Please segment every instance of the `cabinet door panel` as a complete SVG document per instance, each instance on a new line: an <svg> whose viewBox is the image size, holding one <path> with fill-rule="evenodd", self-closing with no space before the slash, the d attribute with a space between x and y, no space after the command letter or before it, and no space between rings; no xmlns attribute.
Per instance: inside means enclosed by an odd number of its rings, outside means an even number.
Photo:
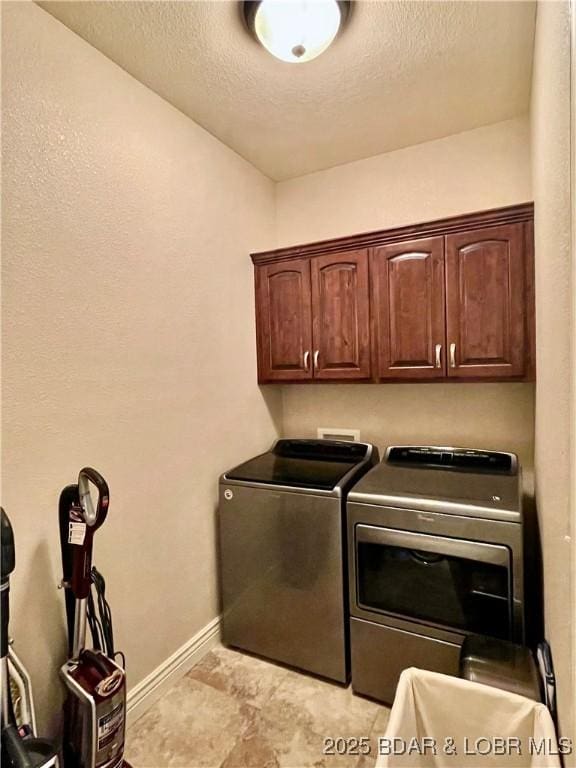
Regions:
<svg viewBox="0 0 576 768"><path fill-rule="evenodd" d="M368 250L314 257L311 261L313 321L314 377L318 379L364 379L370 377L370 332L368 262Z"/></svg>
<svg viewBox="0 0 576 768"><path fill-rule="evenodd" d="M312 375L311 356L311 296L309 259L302 259L259 267L256 271L256 300L259 378L260 382L273 381L310 379Z"/></svg>
<svg viewBox="0 0 576 768"><path fill-rule="evenodd" d="M523 224L515 224L451 235L446 238L447 340L449 347L448 375L453 378L522 376L525 372L525 322L526 304Z"/></svg>
<svg viewBox="0 0 576 768"><path fill-rule="evenodd" d="M444 283L444 244L442 236L392 244L375 249L372 255L373 300L376 355L379 377L383 379L415 379L440 378L445 375L445 306Z"/></svg>

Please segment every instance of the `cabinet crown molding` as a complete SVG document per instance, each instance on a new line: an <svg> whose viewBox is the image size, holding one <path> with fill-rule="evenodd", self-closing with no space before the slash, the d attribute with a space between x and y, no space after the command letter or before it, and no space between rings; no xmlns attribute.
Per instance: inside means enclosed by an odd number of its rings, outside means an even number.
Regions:
<svg viewBox="0 0 576 768"><path fill-rule="evenodd" d="M533 201L520 204L461 215L417 224L363 233L277 249L250 254L254 265L261 265L324 254L375 247L408 239L422 238L458 232L533 220L534 206Z"/></svg>

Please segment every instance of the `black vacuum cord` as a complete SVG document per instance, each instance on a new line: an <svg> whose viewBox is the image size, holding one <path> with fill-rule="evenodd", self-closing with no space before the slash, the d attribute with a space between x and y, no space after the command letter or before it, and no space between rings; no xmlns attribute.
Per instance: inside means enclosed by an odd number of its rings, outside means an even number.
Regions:
<svg viewBox="0 0 576 768"><path fill-rule="evenodd" d="M87 610L87 617L92 637L94 650L103 651L110 659L115 660L117 656L121 656L123 669L125 665L125 658L123 652L115 652L111 609L105 595L106 588L105 579L96 568L92 566L91 579L96 595L96 603L95 603L92 588L88 597Z"/></svg>

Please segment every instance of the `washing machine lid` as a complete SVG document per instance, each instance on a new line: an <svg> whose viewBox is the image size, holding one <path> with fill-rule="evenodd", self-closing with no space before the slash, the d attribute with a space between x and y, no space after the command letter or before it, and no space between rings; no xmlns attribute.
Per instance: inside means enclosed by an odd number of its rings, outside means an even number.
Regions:
<svg viewBox="0 0 576 768"><path fill-rule="evenodd" d="M488 451L430 446L394 446L387 449L384 459L357 483L348 497L349 502L356 502L489 519L521 522L522 514L521 479L517 458L514 454Z"/></svg>
<svg viewBox="0 0 576 768"><path fill-rule="evenodd" d="M282 486L323 490L332 490L351 472L361 464L368 460L372 452L372 446L364 443L339 441L295 439L282 439L277 441L272 450L243 463L225 474L226 480L233 480Z"/></svg>

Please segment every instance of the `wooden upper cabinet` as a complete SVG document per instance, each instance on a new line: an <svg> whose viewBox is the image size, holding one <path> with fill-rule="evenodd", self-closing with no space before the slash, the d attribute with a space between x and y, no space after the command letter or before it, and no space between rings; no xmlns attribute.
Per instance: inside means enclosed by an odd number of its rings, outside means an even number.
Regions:
<svg viewBox="0 0 576 768"><path fill-rule="evenodd" d="M446 372L445 335L444 253L444 238L436 237L386 245L375 249L372 254L372 301L373 305L375 358L378 368L378 376L382 379L427 379L442 378Z"/></svg>
<svg viewBox="0 0 576 768"><path fill-rule="evenodd" d="M312 341L310 262L307 258L262 266L256 269L256 308L259 381L306 380L312 377L311 353Z"/></svg>
<svg viewBox="0 0 576 768"><path fill-rule="evenodd" d="M482 380L528 380L534 377L534 306L533 205L529 203L420 224L252 254L255 266L258 375L260 382Z"/></svg>
<svg viewBox="0 0 576 768"><path fill-rule="evenodd" d="M311 259L313 338L313 363L315 379L368 379L371 373L370 353L369 270L367 249L320 256Z"/></svg>
<svg viewBox="0 0 576 768"><path fill-rule="evenodd" d="M453 378L508 377L522 377L525 373L526 359L526 291L524 229L523 224L512 224L450 235L446 239L446 269L448 376Z"/></svg>

